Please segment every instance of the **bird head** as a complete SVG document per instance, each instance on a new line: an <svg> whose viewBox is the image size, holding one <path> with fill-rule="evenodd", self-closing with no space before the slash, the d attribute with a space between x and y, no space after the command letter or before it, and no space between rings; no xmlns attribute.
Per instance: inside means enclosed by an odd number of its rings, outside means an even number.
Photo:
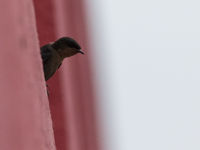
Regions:
<svg viewBox="0 0 200 150"><path fill-rule="evenodd" d="M53 43L52 42L52 47L57 51L62 58L64 58L72 56L78 53L84 54L84 53L81 49L80 45L73 39L69 37L63 37L59 39Z"/></svg>

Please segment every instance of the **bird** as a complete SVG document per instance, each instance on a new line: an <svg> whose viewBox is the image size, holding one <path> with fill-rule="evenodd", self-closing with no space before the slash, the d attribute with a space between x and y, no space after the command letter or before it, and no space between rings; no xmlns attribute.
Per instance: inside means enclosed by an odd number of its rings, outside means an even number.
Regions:
<svg viewBox="0 0 200 150"><path fill-rule="evenodd" d="M81 49L80 45L73 39L69 37L62 37L55 41L56 42L49 43L41 47L40 50L43 66L43 68L45 80L46 81L50 79L60 67L62 63L65 58L70 57L76 54L81 53L79 54L84 54L84 53Z"/></svg>

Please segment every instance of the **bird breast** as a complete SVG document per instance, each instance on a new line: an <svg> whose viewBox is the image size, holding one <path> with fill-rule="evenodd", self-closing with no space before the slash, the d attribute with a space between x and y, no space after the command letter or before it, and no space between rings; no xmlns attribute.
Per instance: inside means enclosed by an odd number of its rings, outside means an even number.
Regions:
<svg viewBox="0 0 200 150"><path fill-rule="evenodd" d="M61 65L62 61L61 57L59 56L57 52L53 51L51 56L47 63L45 64L44 69L45 75L45 79L48 80L56 71L59 67Z"/></svg>

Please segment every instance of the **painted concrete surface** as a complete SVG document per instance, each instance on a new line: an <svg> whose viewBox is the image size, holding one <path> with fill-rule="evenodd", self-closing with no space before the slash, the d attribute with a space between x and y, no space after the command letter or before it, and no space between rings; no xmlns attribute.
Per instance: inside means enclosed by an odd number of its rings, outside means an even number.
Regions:
<svg viewBox="0 0 200 150"><path fill-rule="evenodd" d="M2 0L0 3L0 16L1 20L0 25L0 34L1 32L0 41L0 66L1 70L0 77L0 119L1 117L0 126L0 149L5 150L55 150L52 127L49 110L45 84L42 69L41 60L39 52L39 46L36 29L32 0L11 0L13 1Z"/></svg>

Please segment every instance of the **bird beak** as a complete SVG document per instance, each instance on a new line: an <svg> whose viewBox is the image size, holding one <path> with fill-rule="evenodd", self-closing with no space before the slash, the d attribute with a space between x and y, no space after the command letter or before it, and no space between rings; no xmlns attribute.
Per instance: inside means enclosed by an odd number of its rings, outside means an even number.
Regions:
<svg viewBox="0 0 200 150"><path fill-rule="evenodd" d="M82 54L83 54L85 53L81 50L77 51Z"/></svg>

